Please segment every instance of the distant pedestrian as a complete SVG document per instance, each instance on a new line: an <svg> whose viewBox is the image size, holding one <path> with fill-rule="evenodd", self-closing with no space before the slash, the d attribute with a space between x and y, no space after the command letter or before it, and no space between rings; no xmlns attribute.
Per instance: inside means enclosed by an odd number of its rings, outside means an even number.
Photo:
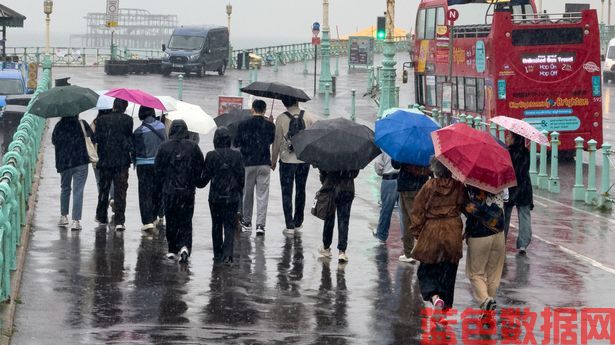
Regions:
<svg viewBox="0 0 615 345"><path fill-rule="evenodd" d="M381 243L385 243L388 238L391 218L395 205L399 199L399 193L397 189L397 182L399 171L392 166L391 157L384 152L374 160L374 168L377 174L382 177L380 192L381 207L379 219L377 227L373 232L373 234Z"/></svg>
<svg viewBox="0 0 615 345"><path fill-rule="evenodd" d="M459 261L462 257L462 236L463 224L460 216L465 197L465 190L462 183L452 178L451 172L437 160L433 159L431 167L435 178L428 180L415 197L411 215L412 221L410 232L417 240L412 253L412 258L420 262L417 274L421 293L424 300L432 302L436 311L447 310L453 306L456 275Z"/></svg>
<svg viewBox="0 0 615 345"><path fill-rule="evenodd" d="M529 175L530 157L529 151L526 147L524 138L512 132L507 132L506 137L506 144L509 145L509 150L516 176L517 186L509 189L509 198L505 205L505 220L504 227L505 235L507 238L513 208L516 207L518 215L518 234L516 243L516 247L520 255L525 255L532 238L531 215L531 211L534 207L533 200L533 189Z"/></svg>
<svg viewBox="0 0 615 345"><path fill-rule="evenodd" d="M278 157L280 162L280 179L282 195L282 201L286 227L285 231L289 234L301 229L304 221L305 197L306 199L305 189L310 166L297 158L296 154L292 145L292 137L304 129L309 127L314 123L314 119L310 114L299 108L298 101L294 98L285 98L281 101L288 110L277 117L275 122L276 128L275 140L272 147L272 162L271 169L275 170ZM293 211L293 185L295 189L294 212Z"/></svg>
<svg viewBox="0 0 615 345"><path fill-rule="evenodd" d="M495 299L500 282L505 259L504 212L504 193L495 195L474 187L467 187L467 198L462 212L467 216L465 235L467 239L466 273L472 285L473 294L481 309L486 311L495 310L497 305Z"/></svg>
<svg viewBox="0 0 615 345"><path fill-rule="evenodd" d="M161 145L155 158L155 177L157 190L155 195L161 197L166 219L166 235L168 246L167 258L175 260L179 254L180 263L187 263L192 250L192 220L194 212L196 187L203 188L205 185L201 178L204 165L204 156L196 143L188 139L189 134L185 120L174 120L169 131L169 139Z"/></svg>
<svg viewBox="0 0 615 345"><path fill-rule="evenodd" d="M272 163L270 150L275 138L275 125L265 118L266 104L263 100L255 100L252 105L252 109L253 117L239 124L236 136L234 140L234 146L239 148L242 154L245 167L245 186L243 195L242 228L246 231L250 231L252 227L252 219L255 187L256 191L257 210L256 229L256 235L264 235L265 231L267 211L268 205L271 168Z"/></svg>
<svg viewBox="0 0 615 345"><path fill-rule="evenodd" d="M358 176L359 170L327 172L320 170L320 180L322 184L321 190L332 190L335 206L333 212L325 220L323 230L323 247L320 248L320 254L324 257L331 257L332 255L330 247L333 239L333 231L335 224L335 216L337 212L338 230L338 244L337 249L339 250L338 259L339 262L348 262L348 257L346 253L347 248L349 225L351 207L354 199L355 193L354 179Z"/></svg>
<svg viewBox="0 0 615 345"><path fill-rule="evenodd" d="M415 198L418 192L428 180L431 174L429 168L425 167L402 163L392 160L392 166L396 169L400 170L398 175L397 184L397 189L399 193L399 201L402 215L401 222L402 228L403 254L398 259L402 262L413 263L416 261L410 256L414 245L414 236L411 235L409 230L412 225L412 220L411 215Z"/></svg>
<svg viewBox="0 0 615 345"><path fill-rule="evenodd" d="M96 221L101 225L106 225L108 221L107 215L109 203L109 191L112 183L114 187L114 222L116 231L125 231L125 224L126 194L128 186L129 169L134 150L132 134L133 130L133 118L124 113L128 104L126 100L115 99L113 112L98 119L96 123L96 130L94 134L94 141L97 145L99 160L96 167L100 169L99 192L98 204L96 211Z"/></svg>
<svg viewBox="0 0 615 345"><path fill-rule="evenodd" d="M243 192L245 177L245 172L241 153L231 149L231 132L225 127L219 127L214 134L214 150L207 153L203 173L203 181L205 185L211 181L209 196L209 204L212 220L212 236L214 252L214 258L216 262L232 263L235 230L237 225L236 211Z"/></svg>
<svg viewBox="0 0 615 345"><path fill-rule="evenodd" d="M60 200L61 216L58 225L65 227L69 225L68 219L71 189L73 196L72 219L71 230L81 230L81 225L84 187L87 179L88 171L88 166L90 162L85 141L85 136L92 136L93 134L88 124L84 120L79 120L78 116L64 117L55 125L52 135L52 143L55 148L55 160L56 168L61 177L61 195Z"/></svg>
<svg viewBox="0 0 615 345"><path fill-rule="evenodd" d="M99 109L98 114L90 124L90 127L93 133L96 131L96 123L98 119L112 112L112 109ZM92 165L95 177L97 188L99 191L100 173L100 169L98 169L96 163L92 163ZM109 192L109 204L113 210L114 198L114 187L112 182Z"/></svg>
<svg viewBox="0 0 615 345"><path fill-rule="evenodd" d="M156 181L155 176L155 158L161 144L166 140L165 127L161 122L155 119L155 110L152 108L141 106L139 110L139 119L143 122L134 132L133 136L135 152L134 163L136 166L138 179L139 207L141 216L142 226L141 231L147 231L152 230L162 217L160 201L160 197L154 195Z"/></svg>

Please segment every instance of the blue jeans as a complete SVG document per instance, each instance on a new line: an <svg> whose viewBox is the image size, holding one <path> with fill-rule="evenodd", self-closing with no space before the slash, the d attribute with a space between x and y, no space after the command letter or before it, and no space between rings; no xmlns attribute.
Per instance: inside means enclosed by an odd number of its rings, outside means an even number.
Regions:
<svg viewBox="0 0 615 345"><path fill-rule="evenodd" d="M516 243L516 249L527 248L531 241L532 236L531 221L531 213L530 206L516 206L517 209L519 222L518 235ZM514 207L513 205L506 205L504 209L505 213L505 221L504 228L506 239L508 234L510 223L512 211Z"/></svg>
<svg viewBox="0 0 615 345"><path fill-rule="evenodd" d="M73 194L73 199L72 220L81 220L82 216L83 197L84 187L87 179L89 164L86 164L65 170L60 173L61 177L61 197L60 201L61 207L61 216L67 216L69 212L71 189Z"/></svg>
<svg viewBox="0 0 615 345"><path fill-rule="evenodd" d="M391 180L382 180L381 185L381 207L377 230L377 237L382 241L386 241L388 237L391 218L393 210L399 198L399 195L397 189L397 179Z"/></svg>

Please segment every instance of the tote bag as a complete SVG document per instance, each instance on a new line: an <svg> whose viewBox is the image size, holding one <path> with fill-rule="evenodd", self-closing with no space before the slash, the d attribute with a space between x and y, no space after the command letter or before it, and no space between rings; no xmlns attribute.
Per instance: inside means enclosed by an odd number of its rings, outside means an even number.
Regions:
<svg viewBox="0 0 615 345"><path fill-rule="evenodd" d="M86 132L85 128L83 124L83 121L79 121L83 133L89 160L92 163L97 163L98 161L98 157L97 150L91 139L91 138Z"/></svg>

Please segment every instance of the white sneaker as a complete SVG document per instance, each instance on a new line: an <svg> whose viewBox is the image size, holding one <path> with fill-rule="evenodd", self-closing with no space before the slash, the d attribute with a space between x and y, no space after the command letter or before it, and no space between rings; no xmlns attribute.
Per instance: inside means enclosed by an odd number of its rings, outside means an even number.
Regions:
<svg viewBox="0 0 615 345"><path fill-rule="evenodd" d="M406 257L406 255L402 255L398 257L400 262L411 263L411 264L416 263L416 260L412 258Z"/></svg>
<svg viewBox="0 0 615 345"><path fill-rule="evenodd" d="M82 225L81 227L80 221L76 220L73 220L72 225L71 223L70 229L73 230L77 231L82 230Z"/></svg>
<svg viewBox="0 0 615 345"><path fill-rule="evenodd" d="M284 233L288 235L293 235L295 232L296 228L291 229L287 228L285 228L283 232Z"/></svg>
<svg viewBox="0 0 615 345"><path fill-rule="evenodd" d="M115 226L115 231L122 232L125 230L125 226L123 224L119 224Z"/></svg>
<svg viewBox="0 0 615 345"><path fill-rule="evenodd" d="M262 226L257 226L256 229L256 235L259 236L264 236L265 234L265 228Z"/></svg>
<svg viewBox="0 0 615 345"><path fill-rule="evenodd" d="M319 253L322 257L331 258L332 256L331 249L329 248L326 249L322 247L319 248Z"/></svg>
<svg viewBox="0 0 615 345"><path fill-rule="evenodd" d="M345 252L341 251L340 250L338 257L338 261L341 262L348 262L348 257Z"/></svg>
<svg viewBox="0 0 615 345"><path fill-rule="evenodd" d="M176 254L172 253L167 253L166 256L167 259L172 260L176 260L176 256L177 258Z"/></svg>
<svg viewBox="0 0 615 345"><path fill-rule="evenodd" d="M148 223L150 224L146 224L141 227L141 231L149 231L154 229L155 227L153 223Z"/></svg>
<svg viewBox="0 0 615 345"><path fill-rule="evenodd" d="M160 217L155 220L154 221L154 225L155 227L159 227L159 226L161 227L165 225L164 221L164 217Z"/></svg>
<svg viewBox="0 0 615 345"><path fill-rule="evenodd" d="M295 231L301 231L303 229L303 225L298 225L300 226L295 226Z"/></svg>
<svg viewBox="0 0 615 345"><path fill-rule="evenodd" d="M187 263L188 261L189 254L188 250L186 246L183 246L180 251L179 255L180 257L179 262L182 263Z"/></svg>
<svg viewBox="0 0 615 345"><path fill-rule="evenodd" d="M61 216L59 222L58 220L58 225L61 226L67 226L69 224L69 220L68 220L67 216Z"/></svg>

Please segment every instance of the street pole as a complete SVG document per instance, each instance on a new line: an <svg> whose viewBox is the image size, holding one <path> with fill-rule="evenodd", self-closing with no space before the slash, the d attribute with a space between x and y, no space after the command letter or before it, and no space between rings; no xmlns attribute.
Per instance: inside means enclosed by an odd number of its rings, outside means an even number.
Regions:
<svg viewBox="0 0 615 345"><path fill-rule="evenodd" d="M226 6L227 19L228 25L228 45L229 53L227 64L227 66L230 65L232 66L233 52L230 36L231 34L231 22L232 6L229 2Z"/></svg>
<svg viewBox="0 0 615 345"><path fill-rule="evenodd" d="M539 3L537 5L538 11L539 16L541 13L542 15L542 0L538 0L537 2Z"/></svg>
<svg viewBox="0 0 615 345"><path fill-rule="evenodd" d="M612 4L612 0L609 0L608 3L608 16L607 14L608 22L609 27L611 24L611 14Z"/></svg>
<svg viewBox="0 0 615 345"><path fill-rule="evenodd" d="M332 85L332 78L330 70L330 39L329 16L329 0L323 0L323 13L322 42L321 55L322 53L321 70L319 88L319 93L325 93L326 87L327 84Z"/></svg>
<svg viewBox="0 0 615 345"><path fill-rule="evenodd" d="M379 119L385 111L393 107L394 107L396 99L395 90L396 72L395 67L396 63L395 58L396 49L393 35L394 31L395 5L395 0L387 0L386 27L387 34L384 44L384 58L382 62L381 89L378 117Z"/></svg>
<svg viewBox="0 0 615 345"><path fill-rule="evenodd" d="M604 4L605 0L601 0L601 5L600 20L600 24L604 24Z"/></svg>
<svg viewBox="0 0 615 345"><path fill-rule="evenodd" d="M314 55L314 96L316 96L317 92L317 67L318 49L318 45L314 45L315 50Z"/></svg>
<svg viewBox="0 0 615 345"><path fill-rule="evenodd" d="M46 16L46 49L45 51L46 55L50 55L50 16L52 12L53 6L53 1L51 0L45 0L44 3L44 12Z"/></svg>

